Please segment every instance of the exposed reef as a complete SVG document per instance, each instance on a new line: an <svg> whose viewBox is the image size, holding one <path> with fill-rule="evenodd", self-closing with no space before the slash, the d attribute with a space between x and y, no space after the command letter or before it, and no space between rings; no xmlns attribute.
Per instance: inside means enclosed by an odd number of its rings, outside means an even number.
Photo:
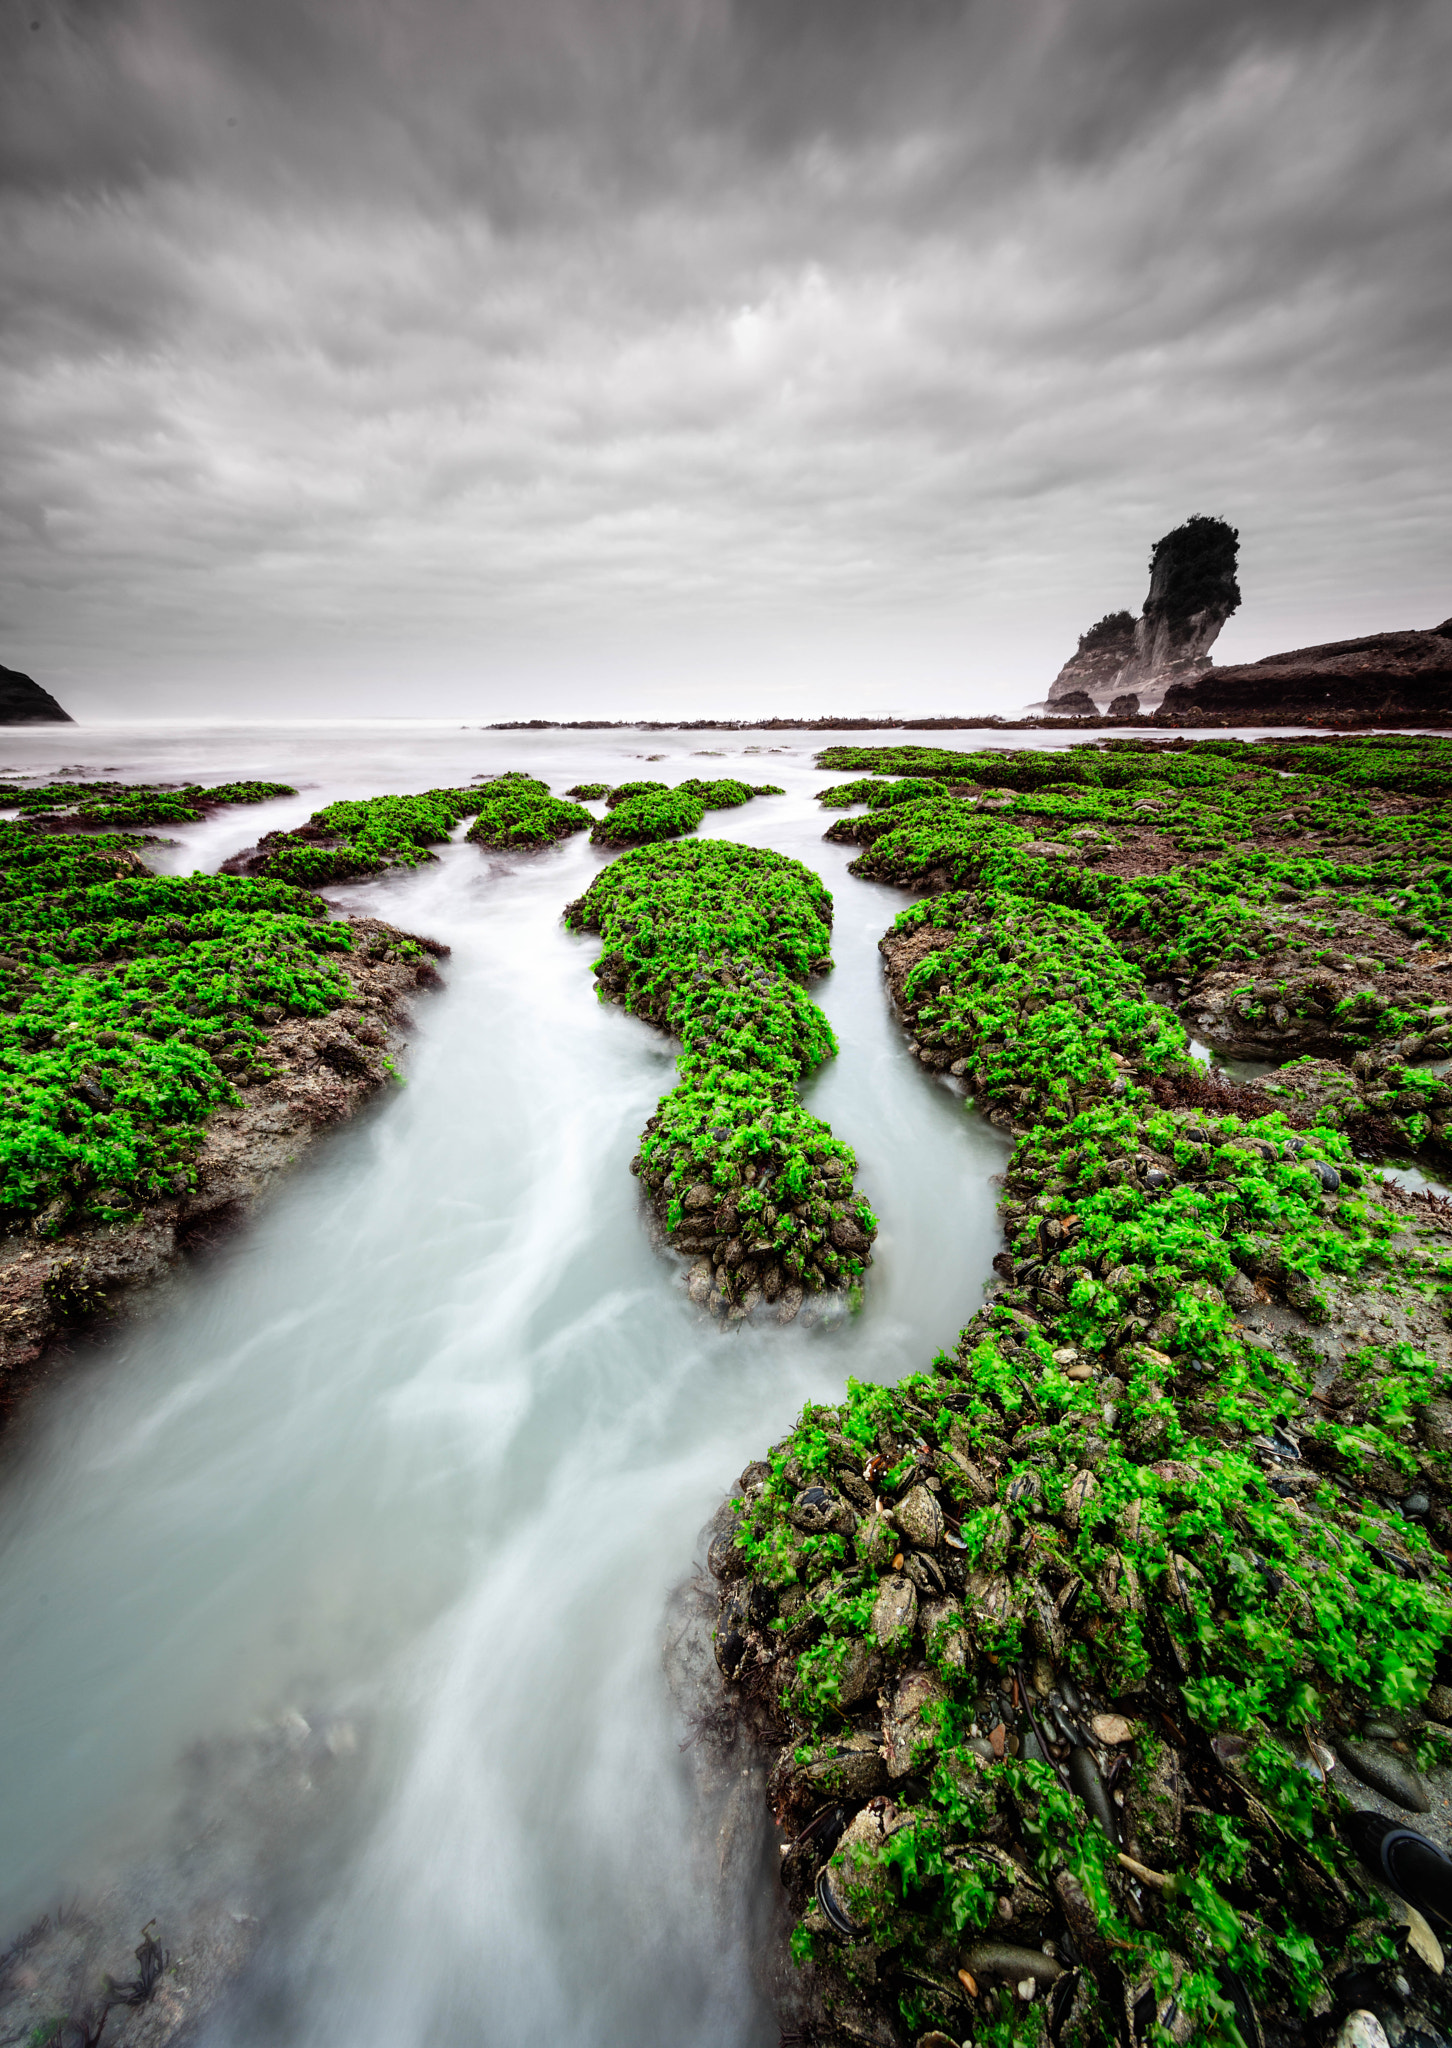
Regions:
<svg viewBox="0 0 1452 2048"><path fill-rule="evenodd" d="M837 1048L830 1027L802 985L828 968L832 901L817 876L797 862L772 852L713 839L641 849L616 860L564 914L570 930L599 934L604 949L593 965L601 994L682 1039L678 1085L660 1101L631 1166L639 1177L663 1245L694 1259L687 1282L693 1301L730 1321L768 1310L783 1322L796 1318L808 1296L849 1293L870 1261L877 1220L854 1186L855 1156L797 1097L797 1082Z"/></svg>
<svg viewBox="0 0 1452 2048"><path fill-rule="evenodd" d="M1269 717L1318 722L1329 718L1356 719L1361 723L1445 723L1452 715L1452 622L1450 618L1429 631L1392 632L1277 654L1256 663L1210 670L1195 680L1176 683L1166 693L1162 708L1167 717L1217 717L1228 722L1261 723Z"/></svg>
<svg viewBox="0 0 1452 2048"><path fill-rule="evenodd" d="M474 819L467 839L490 847L528 850L543 847L592 825L591 814L578 805L553 798L543 781L512 771L475 786L334 802L291 831L274 831L224 864L225 873L267 877L310 888L376 875L390 869L416 867L434 858L432 848L448 841L463 820Z"/></svg>
<svg viewBox="0 0 1452 2048"><path fill-rule="evenodd" d="M612 788L606 796L607 814L593 823L591 842L609 846L631 846L658 842L696 831L708 810L736 808L757 796L783 793L773 786L754 787L731 778L707 781L692 777L675 786L652 780L633 781Z"/></svg>
<svg viewBox="0 0 1452 2048"><path fill-rule="evenodd" d="M71 819L94 825L97 802L88 798L62 816L57 788L30 792L36 816L0 827L0 1401L12 1399L59 1336L127 1311L180 1254L240 1215L322 1127L348 1117L386 1082L409 994L438 980L434 959L448 950L371 919L332 920L318 898L282 881L219 876L157 877L145 865L136 835L63 829ZM154 817L155 799L145 794L98 807ZM280 786L247 784L245 802Z"/></svg>
<svg viewBox="0 0 1452 2048"><path fill-rule="evenodd" d="M1237 579L1238 532L1220 519L1197 515L1158 540L1150 558L1150 587L1139 619L1124 611L1107 614L1081 636L1076 651L1050 686L1048 705L1067 709L1066 700L1090 697L1092 711L1122 693L1136 693L1139 707L1154 708L1170 687L1202 675L1210 666L1209 650L1242 599Z"/></svg>
<svg viewBox="0 0 1452 2048"><path fill-rule="evenodd" d="M195 822L222 807L254 803L297 794L290 785L254 780L209 787L193 784L162 784L140 785L106 781L31 783L0 782L0 808L14 808L34 824L70 831L80 829L97 830Z"/></svg>
<svg viewBox="0 0 1452 2048"><path fill-rule="evenodd" d="M1389 1151L1448 1159L1448 980L1452 978L1451 749L1412 742L1276 748L967 757L884 749L876 766L914 769L916 785L846 785L830 800L872 804L830 832L866 843L854 871L934 892L899 916L882 943L891 997L921 1064L959 1077L970 1101L1013 1137L997 1285L951 1349L895 1388L852 1385L745 1470L712 1533L724 1723L774 1750L770 1788L799 1969L783 2018L799 2038L880 2048L923 2042L1315 2044L1444 2038L1452 2015L1437 1927L1452 1923L1452 1202L1393 1186L1364 1163ZM1289 1060L1255 1087L1232 1083L1193 1059L1185 1022L1211 1039ZM823 766L871 767L865 750L840 748Z"/></svg>
<svg viewBox="0 0 1452 2048"><path fill-rule="evenodd" d="M21 725L43 723L76 722L51 695L27 674L0 665L0 725Z"/></svg>

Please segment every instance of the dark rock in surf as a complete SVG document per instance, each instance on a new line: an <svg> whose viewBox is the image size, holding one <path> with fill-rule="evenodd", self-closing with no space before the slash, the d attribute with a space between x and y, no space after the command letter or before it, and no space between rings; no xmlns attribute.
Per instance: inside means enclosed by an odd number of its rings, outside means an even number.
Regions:
<svg viewBox="0 0 1452 2048"><path fill-rule="evenodd" d="M28 675L0 665L0 724L18 725L75 721L52 696Z"/></svg>

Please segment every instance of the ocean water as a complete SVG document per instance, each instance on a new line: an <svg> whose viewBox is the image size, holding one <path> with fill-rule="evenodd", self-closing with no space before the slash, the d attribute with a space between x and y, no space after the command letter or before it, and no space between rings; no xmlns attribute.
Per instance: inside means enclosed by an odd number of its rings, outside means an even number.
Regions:
<svg viewBox="0 0 1452 2048"><path fill-rule="evenodd" d="M688 1734L661 1669L669 1595L697 1561L700 1532L736 1475L812 1400L927 1364L979 1302L998 1238L994 1201L1004 1142L907 1057L886 1001L876 943L905 898L846 875L851 850L824 846L810 751L730 736L706 754L681 735L529 735L379 728L9 734L10 769L295 781L300 796L177 830L166 868L203 868L337 796L460 782L481 771L525 765L551 781L738 772L790 792L708 817L706 831L780 848L818 868L836 897L835 970L816 986L842 1049L808 1086L809 1101L853 1147L883 1227L862 1313L838 1328L717 1330L689 1305L680 1262L649 1249L628 1164L644 1121L674 1074L670 1043L594 997L591 942L567 935L559 914L604 862L582 836L541 855L500 857L459 842L424 869L331 895L451 944L444 989L417 1002L406 1086L322 1145L241 1234L142 1323L84 1351L11 1433L0 1463L0 1807L5 1842L0 1940L58 1898L120 1883L177 1911L191 1873L253 1930L254 1960L208 2028L217 2041L741 2043L775 2039L741 1936L769 1900L770 1867L747 1857L739 1915L723 1915L703 1872ZM179 1842L199 1773L211 1772L202 1849ZM245 1763L277 1751L285 1793L260 1798ZM270 1862L256 1838L275 1822L288 1847Z"/></svg>
<svg viewBox="0 0 1452 2048"><path fill-rule="evenodd" d="M189 1272L148 1319L80 1352L0 1445L0 1942L58 1899L113 1893L177 1926L201 1903L250 1950L250 1962L199 2033L210 2044L419 2044L749 2044L777 2038L750 1954L774 1887L769 1843L734 1859L723 1906L689 1735L662 1668L672 1592L700 1564L702 1530L739 1471L787 1428L804 1403L927 1365L980 1303L995 1249L1003 1139L908 1057L887 1003L876 942L908 898L847 874L853 850L823 843L815 735L531 734L382 722L348 727L33 729L0 740L9 772L293 781L300 795L179 829L159 866L203 870L335 797L425 788L519 766L552 783L734 773L788 793L708 816L703 831L792 853L819 871L835 897L834 971L814 987L841 1044L806 1096L852 1146L882 1228L861 1314L834 1327L716 1329L686 1299L683 1263L650 1250L628 1165L644 1120L673 1078L673 1047L593 994L593 942L568 935L559 916L604 862L582 835L544 854L502 857L456 842L425 868L329 895L450 944L445 989L417 1001L406 1085L321 1146L224 1250Z"/></svg>

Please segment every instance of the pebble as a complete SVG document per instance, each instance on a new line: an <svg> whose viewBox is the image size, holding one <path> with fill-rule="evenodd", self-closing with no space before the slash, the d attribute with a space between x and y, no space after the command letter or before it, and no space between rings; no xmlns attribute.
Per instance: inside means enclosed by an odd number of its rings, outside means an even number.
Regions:
<svg viewBox="0 0 1452 2048"><path fill-rule="evenodd" d="M1336 2038L1336 2048L1390 2048L1387 2035L1379 2019L1369 2011L1363 2009L1352 2013L1344 2023Z"/></svg>
<svg viewBox="0 0 1452 2048"><path fill-rule="evenodd" d="M1107 1745L1119 1745L1129 1741L1134 1733L1134 1724L1123 1716L1112 1714L1102 1714L1091 1717L1090 1727L1097 1740Z"/></svg>

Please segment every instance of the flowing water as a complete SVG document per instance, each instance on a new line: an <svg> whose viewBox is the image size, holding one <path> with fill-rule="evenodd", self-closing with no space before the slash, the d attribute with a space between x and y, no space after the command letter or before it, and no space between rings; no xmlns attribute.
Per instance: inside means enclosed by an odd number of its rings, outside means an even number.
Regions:
<svg viewBox="0 0 1452 2048"><path fill-rule="evenodd" d="M202 2032L216 2044L737 2044L776 2039L741 1936L771 1898L767 1859L748 1865L744 1920L718 1916L700 1855L690 1750L661 1668L667 1605L725 1488L813 1400L927 1365L978 1305L999 1238L994 1205L1004 1142L907 1056L882 986L876 942L906 898L847 875L852 849L824 845L809 742L674 734L491 734L478 728L39 729L5 736L12 770L217 780L255 774L297 783L300 796L186 827L158 865L211 868L251 839L336 797L449 784L517 765L552 782L725 774L785 784L788 795L709 815L704 830L793 853L821 872L836 900L835 971L815 988L841 1043L806 1095L849 1144L882 1226L861 1315L837 1327L719 1331L690 1308L679 1262L649 1249L628 1167L641 1126L673 1075L671 1045L593 995L593 943L566 934L559 914L603 863L582 835L543 855L503 858L457 842L423 869L331 895L451 944L445 989L418 1001L406 1087L320 1147L228 1248L188 1274L149 1319L82 1353L13 1428L0 1463L0 1940L60 1895L126 1881L148 1913L208 1886L253 1943L252 1963ZM245 1763L271 1757L270 1797L259 1802Z"/></svg>

